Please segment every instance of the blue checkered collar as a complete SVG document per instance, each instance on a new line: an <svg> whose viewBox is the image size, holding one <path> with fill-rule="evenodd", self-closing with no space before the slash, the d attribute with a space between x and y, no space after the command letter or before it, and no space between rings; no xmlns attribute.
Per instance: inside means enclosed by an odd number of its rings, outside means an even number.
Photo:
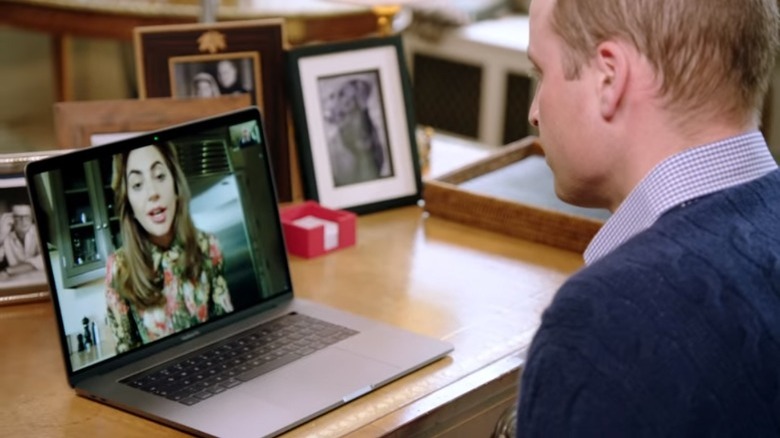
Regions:
<svg viewBox="0 0 780 438"><path fill-rule="evenodd" d="M591 264L608 254L635 235L648 228L666 211L702 196L761 177L777 168L777 164L769 151L763 136L758 130L712 143L691 148L676 154L661 162L642 179L598 232L584 253L585 264Z"/></svg>

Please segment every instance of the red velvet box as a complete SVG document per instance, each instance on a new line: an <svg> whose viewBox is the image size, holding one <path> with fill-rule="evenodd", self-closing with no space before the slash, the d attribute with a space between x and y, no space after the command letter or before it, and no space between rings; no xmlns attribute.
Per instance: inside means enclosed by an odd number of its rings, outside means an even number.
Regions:
<svg viewBox="0 0 780 438"><path fill-rule="evenodd" d="M315 257L335 250L344 248L354 245L356 240L356 214L348 211L327 209L312 200L299 204L282 207L280 214L288 252L295 255L307 258Z"/></svg>

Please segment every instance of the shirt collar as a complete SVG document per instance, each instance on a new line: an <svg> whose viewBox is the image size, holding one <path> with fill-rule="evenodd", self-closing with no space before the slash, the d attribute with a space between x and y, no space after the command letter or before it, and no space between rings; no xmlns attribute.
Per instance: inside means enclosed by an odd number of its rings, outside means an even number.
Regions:
<svg viewBox="0 0 780 438"><path fill-rule="evenodd" d="M665 212L674 207L696 198L756 179L777 168L777 164L769 151L762 134L758 130L716 142L688 149L672 156L661 162L641 180L602 227L588 246L584 254L585 264L591 264L608 254L635 235L648 228Z"/></svg>
<svg viewBox="0 0 780 438"><path fill-rule="evenodd" d="M159 273L163 271L169 263L175 262L183 251L183 247L178 239L174 239L169 248L161 248L156 245L150 243L154 271Z"/></svg>

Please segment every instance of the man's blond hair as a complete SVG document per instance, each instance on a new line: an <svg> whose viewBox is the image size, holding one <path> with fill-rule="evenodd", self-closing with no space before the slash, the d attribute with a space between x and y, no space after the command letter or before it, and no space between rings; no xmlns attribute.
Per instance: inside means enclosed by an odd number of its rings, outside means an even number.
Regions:
<svg viewBox="0 0 780 438"><path fill-rule="evenodd" d="M669 108L682 111L713 110L739 116L759 116L778 48L778 0L556 0L552 21L553 27L565 42L564 68L568 79L578 78L581 67L595 55L598 44L608 39L618 39L633 45L653 65L659 80L660 92Z"/></svg>

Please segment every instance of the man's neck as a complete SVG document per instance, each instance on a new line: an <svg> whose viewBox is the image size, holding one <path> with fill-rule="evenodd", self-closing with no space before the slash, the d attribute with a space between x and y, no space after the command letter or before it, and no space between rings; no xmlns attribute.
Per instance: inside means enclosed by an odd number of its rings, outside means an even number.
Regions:
<svg viewBox="0 0 780 438"><path fill-rule="evenodd" d="M758 124L752 121L739 122L723 117L699 117L695 120L688 120L684 125L671 120L667 111L666 116L655 117L655 124L652 117L645 118L645 123L635 123L636 129L626 130L623 143L627 148L625 161L626 165L617 181L618 188L614 193L618 196L611 201L609 209L614 212L633 189L654 167L670 157L691 148L700 146L758 129Z"/></svg>

